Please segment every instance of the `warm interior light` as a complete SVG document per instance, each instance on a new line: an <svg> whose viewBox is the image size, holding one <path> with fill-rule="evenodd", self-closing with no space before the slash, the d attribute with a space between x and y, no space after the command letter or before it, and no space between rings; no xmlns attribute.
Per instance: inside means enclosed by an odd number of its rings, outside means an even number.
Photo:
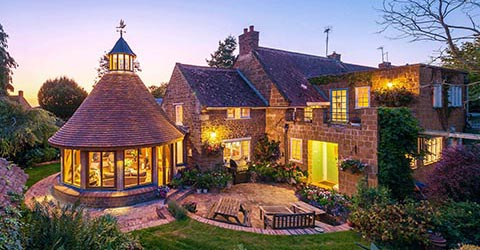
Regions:
<svg viewBox="0 0 480 250"><path fill-rule="evenodd" d="M215 138L216 140L216 135L217 137L216 132L211 132L210 135L210 139L214 140Z"/></svg>
<svg viewBox="0 0 480 250"><path fill-rule="evenodd" d="M393 83L392 82L388 82L387 85L388 88L392 88L393 87Z"/></svg>

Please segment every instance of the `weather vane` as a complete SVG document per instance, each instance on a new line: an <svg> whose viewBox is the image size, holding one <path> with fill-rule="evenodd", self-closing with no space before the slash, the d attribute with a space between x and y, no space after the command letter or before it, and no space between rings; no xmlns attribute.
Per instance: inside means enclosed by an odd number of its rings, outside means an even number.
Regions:
<svg viewBox="0 0 480 250"><path fill-rule="evenodd" d="M115 28L117 28L117 32L119 32L122 38L123 33L126 33L126 31L124 31L124 30L126 26L126 25L123 19L121 19L118 27Z"/></svg>

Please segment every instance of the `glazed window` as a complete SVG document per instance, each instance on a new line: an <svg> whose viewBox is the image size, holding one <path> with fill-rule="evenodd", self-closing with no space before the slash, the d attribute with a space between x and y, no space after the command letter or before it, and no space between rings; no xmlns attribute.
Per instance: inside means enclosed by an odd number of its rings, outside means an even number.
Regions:
<svg viewBox="0 0 480 250"><path fill-rule="evenodd" d="M441 154L443 147L443 138L441 137L434 137L432 138L419 138L419 144L421 151L425 152L426 154L423 159L423 165L428 165L436 162L440 160Z"/></svg>
<svg viewBox="0 0 480 250"><path fill-rule="evenodd" d="M112 70L117 70L118 68L117 64L118 62L117 58L117 54L113 54L112 57L113 55L112 66Z"/></svg>
<svg viewBox="0 0 480 250"><path fill-rule="evenodd" d="M179 126L183 125L183 105L178 104L176 105L175 106L175 124L177 125L181 125Z"/></svg>
<svg viewBox="0 0 480 250"><path fill-rule="evenodd" d="M111 188L115 187L115 168L115 152L89 152L88 155L88 187L98 187Z"/></svg>
<svg viewBox="0 0 480 250"><path fill-rule="evenodd" d="M290 141L290 160L300 162L302 161L302 141L301 139L291 138Z"/></svg>
<svg viewBox="0 0 480 250"><path fill-rule="evenodd" d="M80 151L78 150L72 150L66 149L65 151L64 149L63 160L63 182L67 184L69 184L80 187L80 174L81 170L80 157Z"/></svg>
<svg viewBox="0 0 480 250"><path fill-rule="evenodd" d="M313 108L311 107L305 107L304 112L304 121L307 122L312 122L313 120Z"/></svg>
<svg viewBox="0 0 480 250"><path fill-rule="evenodd" d="M227 111L227 119L246 119L250 118L250 108L228 108Z"/></svg>
<svg viewBox="0 0 480 250"><path fill-rule="evenodd" d="M227 111L227 118L230 119L234 119L235 117L235 109L233 108L228 108Z"/></svg>
<svg viewBox="0 0 480 250"><path fill-rule="evenodd" d="M176 163L177 165L181 165L184 164L184 152L183 141L178 141L176 144Z"/></svg>
<svg viewBox="0 0 480 250"><path fill-rule="evenodd" d="M462 107L462 89L460 86L456 86L450 85L448 91L448 97L449 107Z"/></svg>
<svg viewBox="0 0 480 250"><path fill-rule="evenodd" d="M246 138L244 139L239 139L227 140L223 142L224 146L223 156L224 160L228 165L230 161L231 160L235 160L238 166L243 166L247 164L247 163L250 159L250 138Z"/></svg>
<svg viewBox="0 0 480 250"><path fill-rule="evenodd" d="M355 90L355 108L366 108L370 107L370 87L366 86L368 87L356 87Z"/></svg>
<svg viewBox="0 0 480 250"><path fill-rule="evenodd" d="M250 118L250 109L248 108L241 108L240 110L241 114L241 118Z"/></svg>
<svg viewBox="0 0 480 250"><path fill-rule="evenodd" d="M124 187L132 187L152 183L152 155L151 148L143 148L139 149L133 149L125 150L124 157Z"/></svg>
<svg viewBox="0 0 480 250"><path fill-rule="evenodd" d="M336 122L345 123L348 121L347 106L347 89L332 89L331 92L331 118L333 122Z"/></svg>

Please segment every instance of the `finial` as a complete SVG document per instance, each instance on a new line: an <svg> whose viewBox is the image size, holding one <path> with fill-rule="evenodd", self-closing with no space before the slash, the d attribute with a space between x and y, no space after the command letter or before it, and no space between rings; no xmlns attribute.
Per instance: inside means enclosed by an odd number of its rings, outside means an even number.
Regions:
<svg viewBox="0 0 480 250"><path fill-rule="evenodd" d="M124 31L124 30L126 26L126 25L123 19L121 19L118 27L115 28L117 28L117 32L119 32L121 37L122 37L123 33L126 33L126 31Z"/></svg>

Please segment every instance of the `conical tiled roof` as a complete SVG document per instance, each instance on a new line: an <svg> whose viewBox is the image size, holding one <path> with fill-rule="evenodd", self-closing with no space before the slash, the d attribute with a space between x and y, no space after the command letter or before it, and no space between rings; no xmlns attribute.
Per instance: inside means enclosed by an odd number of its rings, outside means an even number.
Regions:
<svg viewBox="0 0 480 250"><path fill-rule="evenodd" d="M98 148L122 148L142 146L152 146L175 141L181 139L183 135L166 117L162 110L136 73L126 72L110 72L103 76L96 86L69 120L49 141L52 145L60 147L85 148L93 149Z"/></svg>
<svg viewBox="0 0 480 250"><path fill-rule="evenodd" d="M112 49L108 54L121 53L123 53L131 55L136 56L127 43L123 38L124 37L120 37Z"/></svg>

